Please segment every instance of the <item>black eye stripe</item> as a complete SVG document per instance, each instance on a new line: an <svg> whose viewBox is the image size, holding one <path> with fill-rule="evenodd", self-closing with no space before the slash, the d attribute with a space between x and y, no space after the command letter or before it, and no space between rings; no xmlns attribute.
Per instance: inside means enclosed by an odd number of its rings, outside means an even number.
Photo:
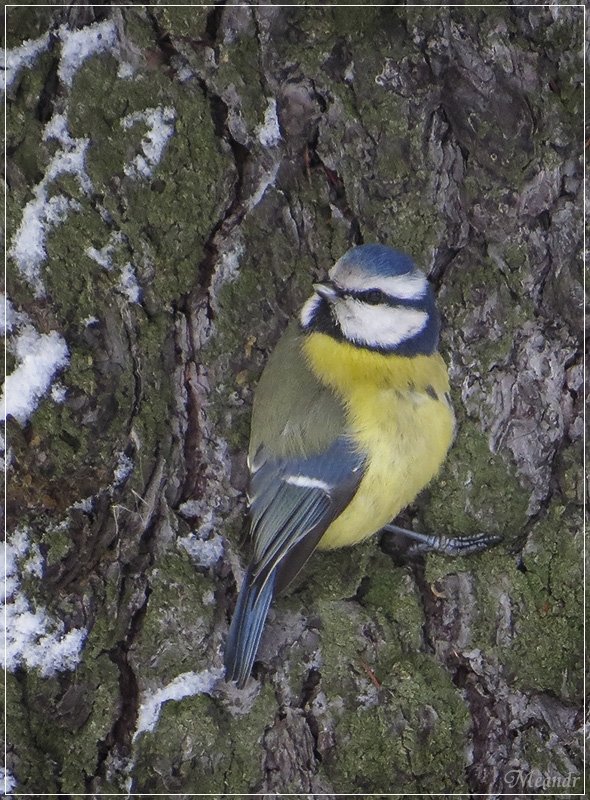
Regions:
<svg viewBox="0 0 590 800"><path fill-rule="evenodd" d="M387 304L392 305L392 298L382 291L377 289L369 289L371 290L352 292L348 295L370 305Z"/></svg>

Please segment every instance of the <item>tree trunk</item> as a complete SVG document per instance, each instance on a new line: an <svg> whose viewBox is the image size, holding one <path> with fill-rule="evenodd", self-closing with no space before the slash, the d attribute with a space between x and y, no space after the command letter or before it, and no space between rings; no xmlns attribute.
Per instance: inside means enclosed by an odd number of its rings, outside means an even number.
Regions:
<svg viewBox="0 0 590 800"><path fill-rule="evenodd" d="M276 793L581 793L582 603L582 298L583 8L577 7L127 7L8 8L8 366L8 580L8 788L19 792ZM248 426L253 390L269 352L318 279L350 245L381 241L409 252L434 282L443 316L442 352L449 363L458 422L457 440L437 479L400 520L407 527L438 534L500 533L504 545L476 558L409 558L384 535L352 549L314 556L292 590L274 602L252 680L242 692L222 681L222 649L247 553L245 497Z"/></svg>

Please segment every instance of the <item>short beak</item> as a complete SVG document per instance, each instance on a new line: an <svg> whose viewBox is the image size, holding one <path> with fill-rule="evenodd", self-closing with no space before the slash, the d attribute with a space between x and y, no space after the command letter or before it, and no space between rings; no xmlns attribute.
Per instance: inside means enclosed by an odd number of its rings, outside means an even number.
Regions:
<svg viewBox="0 0 590 800"><path fill-rule="evenodd" d="M334 284L330 282L320 283L313 284L313 288L316 293L322 298L329 302L333 302L339 297L339 293Z"/></svg>

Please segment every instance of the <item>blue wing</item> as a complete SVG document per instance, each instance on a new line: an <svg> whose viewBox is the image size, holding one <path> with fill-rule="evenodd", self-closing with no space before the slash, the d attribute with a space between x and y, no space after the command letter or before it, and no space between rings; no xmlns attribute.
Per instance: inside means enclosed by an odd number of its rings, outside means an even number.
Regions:
<svg viewBox="0 0 590 800"><path fill-rule="evenodd" d="M264 446L260 447L253 460L250 492L251 530L254 541L253 560L245 576L231 624L225 651L226 678L243 686L250 674L271 600L275 592L287 586L308 559L325 531L351 500L362 478L364 459L345 436L338 436L325 452L305 458L270 458Z"/></svg>

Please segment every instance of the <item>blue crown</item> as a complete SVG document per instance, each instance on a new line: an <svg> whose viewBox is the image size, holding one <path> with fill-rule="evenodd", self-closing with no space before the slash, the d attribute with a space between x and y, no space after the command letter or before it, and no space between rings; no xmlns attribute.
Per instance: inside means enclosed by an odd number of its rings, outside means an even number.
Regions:
<svg viewBox="0 0 590 800"><path fill-rule="evenodd" d="M402 275L412 271L415 267L411 258L400 251L382 244L367 244L357 246L349 250L340 260L340 265L353 265L363 270L369 275L388 277Z"/></svg>

